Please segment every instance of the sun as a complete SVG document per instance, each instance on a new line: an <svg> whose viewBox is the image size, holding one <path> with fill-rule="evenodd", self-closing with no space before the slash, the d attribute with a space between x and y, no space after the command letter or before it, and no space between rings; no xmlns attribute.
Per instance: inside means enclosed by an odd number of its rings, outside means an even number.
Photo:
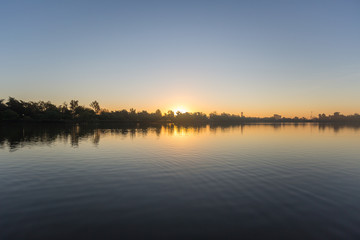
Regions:
<svg viewBox="0 0 360 240"><path fill-rule="evenodd" d="M173 112L176 114L178 113L176 112L184 113L188 112L188 110L182 106L177 107L173 108Z"/></svg>

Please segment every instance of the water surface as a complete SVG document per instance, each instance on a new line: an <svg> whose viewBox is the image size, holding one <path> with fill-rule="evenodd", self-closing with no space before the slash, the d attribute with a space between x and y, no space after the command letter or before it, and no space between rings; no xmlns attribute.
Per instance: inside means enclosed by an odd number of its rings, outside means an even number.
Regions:
<svg viewBox="0 0 360 240"><path fill-rule="evenodd" d="M0 239L122 239L126 238L181 239L207 239L211 237L221 239L360 239L360 128L356 126L338 126L311 124L212 126L185 127L170 125L165 126L67 125L2 125L0 127Z"/></svg>

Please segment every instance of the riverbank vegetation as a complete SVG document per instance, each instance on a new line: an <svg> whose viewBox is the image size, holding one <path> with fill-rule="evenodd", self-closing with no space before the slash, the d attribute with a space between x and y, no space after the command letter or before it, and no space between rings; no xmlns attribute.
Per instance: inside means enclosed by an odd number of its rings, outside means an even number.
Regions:
<svg viewBox="0 0 360 240"><path fill-rule="evenodd" d="M8 100L0 99L0 121L36 121L59 122L95 122L99 121L133 123L155 122L164 123L168 122L175 123L239 123L262 122L360 122L360 114L346 116L336 112L332 115L319 114L317 118L308 119L303 117L301 118L296 117L292 118L282 117L276 114L274 116L262 118L256 117L247 117L233 114L223 113L219 114L215 112L208 115L202 112L184 113L180 112L174 113L171 109L163 114L159 109L152 113L143 110L139 112L132 108L130 110L122 109L123 110L110 111L101 108L97 101L90 102L89 107L79 104L79 100L71 100L69 104L65 102L57 106L49 101L28 102L9 97Z"/></svg>

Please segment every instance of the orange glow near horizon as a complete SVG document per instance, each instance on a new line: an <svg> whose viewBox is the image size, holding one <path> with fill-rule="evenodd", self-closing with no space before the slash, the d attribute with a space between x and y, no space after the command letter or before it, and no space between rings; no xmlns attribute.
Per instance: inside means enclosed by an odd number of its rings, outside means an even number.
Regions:
<svg viewBox="0 0 360 240"><path fill-rule="evenodd" d="M178 106L173 108L172 109L172 110L175 114L176 116L177 112L184 113L189 112L191 111L187 110L187 108L183 106Z"/></svg>

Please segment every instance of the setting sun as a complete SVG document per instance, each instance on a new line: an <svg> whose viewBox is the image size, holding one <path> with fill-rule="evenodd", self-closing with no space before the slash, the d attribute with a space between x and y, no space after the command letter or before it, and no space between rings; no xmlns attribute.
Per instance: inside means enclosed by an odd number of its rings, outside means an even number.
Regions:
<svg viewBox="0 0 360 240"><path fill-rule="evenodd" d="M174 113L177 114L177 112L184 113L189 112L185 107L181 106L173 108Z"/></svg>

